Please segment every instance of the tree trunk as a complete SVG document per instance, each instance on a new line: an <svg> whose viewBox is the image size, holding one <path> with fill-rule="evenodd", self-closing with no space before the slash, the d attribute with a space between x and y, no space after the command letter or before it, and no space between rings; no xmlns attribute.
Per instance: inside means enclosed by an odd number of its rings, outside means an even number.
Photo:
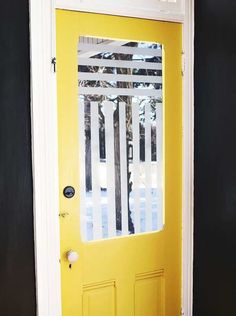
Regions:
<svg viewBox="0 0 236 316"><path fill-rule="evenodd" d="M115 128L115 171L116 177L115 175L116 199L116 215L117 229L122 230L121 199L121 194L120 171L120 159L126 159L127 169L127 189L128 195L127 199L128 219L128 225L129 231L132 235L134 232L134 226L132 221L129 200L130 194L132 190L131 173L129 169L129 148L132 137L131 123L132 117L132 96L118 96L118 104L114 118ZM126 106L126 139L127 157L120 157L119 131L119 102L125 102ZM132 88L133 84L129 82L117 82L117 88ZM117 74L132 74L132 69L117 68ZM123 60L123 54L116 54L116 58L119 60ZM127 55L126 60L132 60L132 55ZM134 48L138 43L133 43Z"/></svg>
<svg viewBox="0 0 236 316"><path fill-rule="evenodd" d="M92 181L91 154L91 132L90 128L91 124L90 119L90 102L89 100L85 100L84 102L85 120L85 166L86 170L85 171L86 177L85 182L86 180L86 190L87 192L92 190Z"/></svg>
<svg viewBox="0 0 236 316"><path fill-rule="evenodd" d="M115 163L115 196L116 216L116 229L121 231L122 229L121 205L121 188L120 167L120 149L119 128L119 109L118 106L114 113L114 139Z"/></svg>

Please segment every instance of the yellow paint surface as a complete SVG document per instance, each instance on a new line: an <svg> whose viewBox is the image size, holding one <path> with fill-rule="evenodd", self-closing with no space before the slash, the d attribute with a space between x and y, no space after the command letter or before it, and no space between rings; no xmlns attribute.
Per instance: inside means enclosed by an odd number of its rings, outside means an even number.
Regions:
<svg viewBox="0 0 236 316"><path fill-rule="evenodd" d="M57 28L57 65L59 144L60 212L69 212L68 216L61 218L61 256L62 300L63 316L176 316L180 314L181 296L181 258L182 158L182 89L181 66L182 36L182 26L178 24L131 18L119 17L69 11L57 10L56 16ZM80 236L79 183L79 169L78 100L77 49L79 36L89 36L133 41L156 42L164 44L164 103L165 189L165 225L162 231L99 241L83 243ZM81 257L70 269L65 254L70 249L77 251ZM63 188L68 185L74 186L77 194L71 199L65 199L62 193Z"/></svg>

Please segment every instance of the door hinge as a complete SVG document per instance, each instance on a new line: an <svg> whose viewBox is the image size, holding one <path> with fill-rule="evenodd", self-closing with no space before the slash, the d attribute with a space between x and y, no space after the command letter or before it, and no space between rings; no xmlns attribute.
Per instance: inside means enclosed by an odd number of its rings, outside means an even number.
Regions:
<svg viewBox="0 0 236 316"><path fill-rule="evenodd" d="M67 212L61 212L63 213L59 213L59 217L64 218L66 218L64 217L71 215Z"/></svg>
<svg viewBox="0 0 236 316"><path fill-rule="evenodd" d="M53 72L56 73L56 57L54 57L51 59L51 63L53 66Z"/></svg>
<svg viewBox="0 0 236 316"><path fill-rule="evenodd" d="M185 315L184 312L183 308L181 308L180 315L183 316Z"/></svg>
<svg viewBox="0 0 236 316"><path fill-rule="evenodd" d="M183 51L181 52L182 58L182 68L181 73L183 77L185 74L185 64L186 66L185 59L185 52Z"/></svg>

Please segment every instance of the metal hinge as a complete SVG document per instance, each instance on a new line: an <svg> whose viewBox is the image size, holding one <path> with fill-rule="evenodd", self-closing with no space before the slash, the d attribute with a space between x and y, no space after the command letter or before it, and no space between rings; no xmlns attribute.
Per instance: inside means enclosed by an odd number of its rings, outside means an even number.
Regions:
<svg viewBox="0 0 236 316"><path fill-rule="evenodd" d="M56 73L56 57L54 57L51 59L51 63L53 66L53 72Z"/></svg>
<svg viewBox="0 0 236 316"><path fill-rule="evenodd" d="M184 312L183 308L181 308L180 315L183 316L185 315Z"/></svg>
<svg viewBox="0 0 236 316"><path fill-rule="evenodd" d="M64 218L66 218L64 217L71 215L67 212L61 212L63 213L59 213L59 217Z"/></svg>
<svg viewBox="0 0 236 316"><path fill-rule="evenodd" d="M183 51L181 52L182 56L182 68L181 73L183 77L185 74L185 64L186 66L185 61L185 52Z"/></svg>

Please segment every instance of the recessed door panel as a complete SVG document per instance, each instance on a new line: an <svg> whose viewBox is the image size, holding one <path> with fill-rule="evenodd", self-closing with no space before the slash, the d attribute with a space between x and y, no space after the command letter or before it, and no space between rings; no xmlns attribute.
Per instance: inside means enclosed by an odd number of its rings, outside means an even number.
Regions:
<svg viewBox="0 0 236 316"><path fill-rule="evenodd" d="M136 277L135 288L135 316L145 316L147 309L149 312L148 316L164 316L164 301L165 297L164 278L164 273L163 269L158 271L153 271L145 273L138 274Z"/></svg>
<svg viewBox="0 0 236 316"><path fill-rule="evenodd" d="M115 281L108 281L106 282L98 283L86 285L83 288L83 316L95 316L99 315L108 316L116 316L116 296Z"/></svg>

